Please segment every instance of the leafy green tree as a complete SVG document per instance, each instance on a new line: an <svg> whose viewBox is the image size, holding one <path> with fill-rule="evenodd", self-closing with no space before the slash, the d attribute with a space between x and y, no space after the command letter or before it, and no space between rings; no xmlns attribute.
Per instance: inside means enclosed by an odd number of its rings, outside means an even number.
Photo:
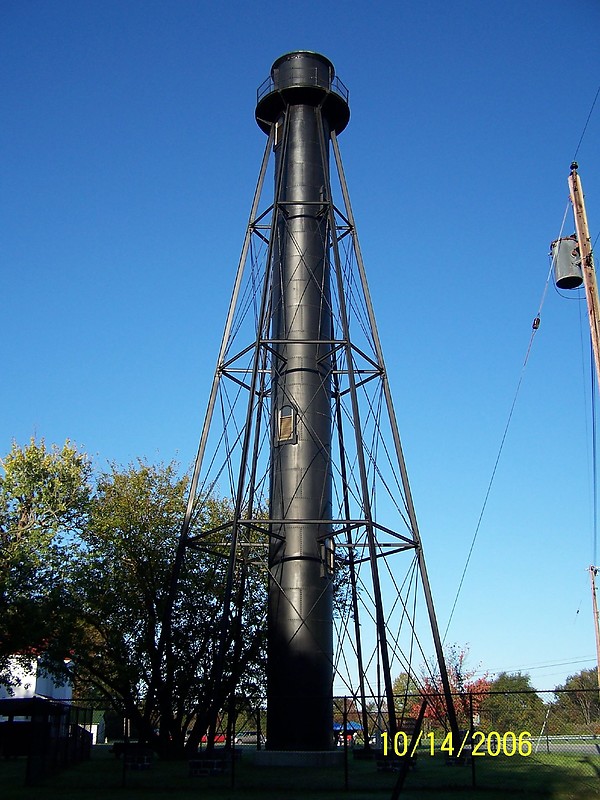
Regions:
<svg viewBox="0 0 600 800"><path fill-rule="evenodd" d="M511 673L501 672L489 687L489 693L482 702L480 714L480 727L485 730L495 730L501 732L512 731L518 735L525 730L533 734L540 731L544 721L546 710L543 701L532 686L530 675L521 672Z"/></svg>
<svg viewBox="0 0 600 800"><path fill-rule="evenodd" d="M33 441L25 448L14 447L3 463L5 473L0 484L0 638L5 669L14 653L43 652L47 666L67 678L64 655L72 656L68 677L75 681L78 696L99 695L131 720L134 729L165 758L196 749L206 729L215 730L219 716L234 692L246 698L257 693L263 682L265 574L247 567L256 556L252 540L230 560L231 509L228 501L211 497L198 499L193 508L190 532L196 546L181 547L181 529L186 507L187 479L179 476L174 465L151 466L141 462L123 469L116 466L93 482L90 461L69 444L49 449ZM223 615L226 575L231 576L234 595L228 616Z"/></svg>
<svg viewBox="0 0 600 800"><path fill-rule="evenodd" d="M581 671L574 675L568 677L564 685L558 686L555 691L556 700L552 709L552 720L554 725L558 720L575 728L582 726L586 728L600 723L600 692L598 686L598 673L596 668Z"/></svg>
<svg viewBox="0 0 600 800"><path fill-rule="evenodd" d="M415 696L418 696L420 692L419 687L414 677L406 672L401 672L395 679L392 686L396 715L401 720L406 715L412 716L415 710Z"/></svg>
<svg viewBox="0 0 600 800"><path fill-rule="evenodd" d="M9 686L15 681L9 667L15 656L24 663L56 644L60 636L65 599L65 573L74 539L86 526L89 516L91 489L91 465L87 456L68 441L62 447L54 446L48 449L43 439L38 443L33 439L23 448L13 443L11 451L0 463L4 474L0 476L0 683Z"/></svg>
<svg viewBox="0 0 600 800"><path fill-rule="evenodd" d="M72 646L76 678L98 688L129 717L143 738L165 757L195 750L206 730L215 728L220 710L234 690L250 692L254 682L259 684L263 637L261 608L265 605L262 579L246 580L243 610L243 636L234 636L234 624L221 625L228 551L221 531L207 537L200 548L187 548L175 587L173 575L187 493L187 480L178 477L174 465L156 467L141 463L123 470L114 467L111 473L100 477L87 528L71 574L71 616L76 633ZM227 525L230 514L229 502L210 498L196 503L191 531L209 530ZM214 672L222 650L224 654L221 675Z"/></svg>

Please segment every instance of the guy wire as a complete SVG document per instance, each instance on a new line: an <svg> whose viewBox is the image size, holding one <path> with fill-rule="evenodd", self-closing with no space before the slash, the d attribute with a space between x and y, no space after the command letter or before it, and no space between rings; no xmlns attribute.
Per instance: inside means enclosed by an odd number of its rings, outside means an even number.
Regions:
<svg viewBox="0 0 600 800"><path fill-rule="evenodd" d="M534 319L527 349L502 437L477 523L465 564L443 637L443 641L445 641L454 613L464 581L480 528L497 470L506 439L521 386L530 355L535 335L540 326L541 312L546 298L549 283L554 267L554 259L552 259L538 308L537 314ZM568 202L564 214L558 238L562 237L564 227L569 208Z"/></svg>

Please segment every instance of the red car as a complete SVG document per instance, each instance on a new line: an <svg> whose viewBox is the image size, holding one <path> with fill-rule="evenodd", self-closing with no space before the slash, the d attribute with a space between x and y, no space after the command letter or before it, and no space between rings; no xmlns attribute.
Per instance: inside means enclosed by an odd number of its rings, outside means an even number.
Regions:
<svg viewBox="0 0 600 800"><path fill-rule="evenodd" d="M225 743L226 741L226 735L224 734L215 734L214 739L214 743ZM203 744L208 742L207 741L207 735L206 734L202 737L201 741Z"/></svg>

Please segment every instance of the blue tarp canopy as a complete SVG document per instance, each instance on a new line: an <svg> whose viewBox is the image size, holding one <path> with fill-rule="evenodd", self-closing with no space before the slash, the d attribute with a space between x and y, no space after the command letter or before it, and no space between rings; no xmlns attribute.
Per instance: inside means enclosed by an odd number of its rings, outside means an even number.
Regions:
<svg viewBox="0 0 600 800"><path fill-rule="evenodd" d="M346 722L346 730L349 732L353 732L357 731L362 730L362 726L358 723L350 721ZM343 723L334 723L333 728L334 732L343 731L344 726Z"/></svg>

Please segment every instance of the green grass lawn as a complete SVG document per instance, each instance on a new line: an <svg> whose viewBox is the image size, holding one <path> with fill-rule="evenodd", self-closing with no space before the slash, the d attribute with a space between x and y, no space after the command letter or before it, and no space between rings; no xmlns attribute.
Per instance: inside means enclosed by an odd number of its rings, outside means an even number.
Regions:
<svg viewBox="0 0 600 800"><path fill-rule="evenodd" d="M107 797L111 800L172 797L176 800L261 800L268 798L327 800L334 798L353 800L388 800L396 780L396 773L378 773L374 763L349 760L348 791L344 790L344 768L312 769L255 767L245 758L235 764L233 775L190 777L186 763L154 761L149 770L123 772L122 761L114 759L105 746L94 747L92 759L47 778L41 786L24 788L25 760L0 761L0 796L5 800L91 800ZM472 788L471 765L447 766L441 758L420 754L416 768L410 772L401 797L410 800L433 798L459 800L503 800L510 797L532 800L591 800L600 796L600 756L595 764L589 759L564 755L477 759L475 765L476 789Z"/></svg>

